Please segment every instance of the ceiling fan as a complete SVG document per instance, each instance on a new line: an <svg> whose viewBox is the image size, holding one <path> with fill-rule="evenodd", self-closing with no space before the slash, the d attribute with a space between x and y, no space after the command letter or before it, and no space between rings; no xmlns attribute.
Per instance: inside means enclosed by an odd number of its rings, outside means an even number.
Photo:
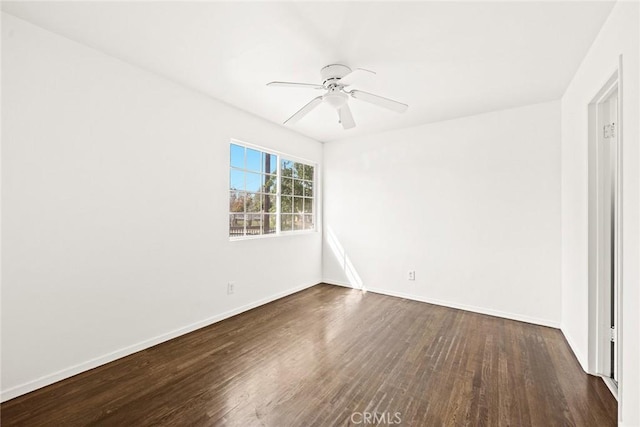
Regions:
<svg viewBox="0 0 640 427"><path fill-rule="evenodd" d="M348 104L349 97L367 102L401 113L407 111L408 105L400 102L359 90L346 90L346 87L354 83L358 77L367 73L375 74L375 72L360 68L352 69L347 66L339 64L330 64L321 69L322 84L299 83L274 81L267 84L268 86L281 87L304 88L326 90L326 93L313 99L284 122L284 124L294 124L323 102L325 102L335 108L338 113L338 118L344 129L349 129L355 127L355 122Z"/></svg>

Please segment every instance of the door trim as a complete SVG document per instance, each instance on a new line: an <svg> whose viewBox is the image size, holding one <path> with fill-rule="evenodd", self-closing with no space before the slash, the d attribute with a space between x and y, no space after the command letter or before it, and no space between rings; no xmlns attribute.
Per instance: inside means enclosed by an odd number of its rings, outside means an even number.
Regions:
<svg viewBox="0 0 640 427"><path fill-rule="evenodd" d="M589 174L588 203L589 220L588 231L588 280L589 284L588 339L588 372L593 375L603 375L607 366L611 367L610 345L605 353L603 346L610 340L610 333L611 299L604 292L600 266L602 254L599 245L602 219L598 209L602 196L599 192L601 173L599 143L600 128L598 118L598 111L601 103L617 91L617 117L616 130L617 136L615 205L614 209L615 229L614 263L612 267L615 278L617 310L616 323L617 340L616 344L617 352L616 369L618 385L622 376L621 354L622 350L622 309L621 305L622 295L621 289L622 277L622 209L622 81L621 77L622 63L622 55L610 76L588 105L588 150L589 154L588 165ZM617 384L606 375L606 382L616 399L620 394ZM608 353L609 361L604 360Z"/></svg>

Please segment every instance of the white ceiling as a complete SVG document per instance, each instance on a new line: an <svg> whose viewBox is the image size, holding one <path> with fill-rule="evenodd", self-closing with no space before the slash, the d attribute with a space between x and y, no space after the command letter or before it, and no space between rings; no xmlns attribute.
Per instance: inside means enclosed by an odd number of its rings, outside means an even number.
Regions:
<svg viewBox="0 0 640 427"><path fill-rule="evenodd" d="M379 2L255 3L235 2L3 2L4 11L166 77L271 121L280 123L319 93L314 90L265 87L266 82L278 80L320 83L319 68L332 62L375 70L378 74L351 86L407 103L410 109L402 115L353 99L349 101L358 127L346 131L338 124L336 112L324 104L293 126L294 130L320 141L329 141L351 136L404 127L560 98L613 6L612 2L575 1L565 2L418 2L409 3Z"/></svg>

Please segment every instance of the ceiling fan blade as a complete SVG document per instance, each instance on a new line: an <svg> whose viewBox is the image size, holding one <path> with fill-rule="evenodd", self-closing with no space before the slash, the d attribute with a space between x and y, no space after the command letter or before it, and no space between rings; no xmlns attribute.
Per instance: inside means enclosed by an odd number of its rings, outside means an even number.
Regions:
<svg viewBox="0 0 640 427"><path fill-rule="evenodd" d="M364 75L368 73L375 75L376 73L370 70L359 68L357 68L352 71L344 76L340 80L340 84L345 85L343 86L348 86L352 84L359 78Z"/></svg>
<svg viewBox="0 0 640 427"><path fill-rule="evenodd" d="M293 124L297 122L320 104L322 103L323 97L319 96L312 100L293 115L282 124Z"/></svg>
<svg viewBox="0 0 640 427"><path fill-rule="evenodd" d="M350 108L346 102L338 111L339 119L344 129L349 129L354 128L356 124L354 120Z"/></svg>
<svg viewBox="0 0 640 427"><path fill-rule="evenodd" d="M268 85L266 86L281 87L303 88L324 89L325 89L324 86L315 84L303 83L274 81L266 84Z"/></svg>
<svg viewBox="0 0 640 427"><path fill-rule="evenodd" d="M407 109L409 105L400 102L369 93L357 90L352 90L348 93L355 98L367 102L395 111L399 113L404 113Z"/></svg>

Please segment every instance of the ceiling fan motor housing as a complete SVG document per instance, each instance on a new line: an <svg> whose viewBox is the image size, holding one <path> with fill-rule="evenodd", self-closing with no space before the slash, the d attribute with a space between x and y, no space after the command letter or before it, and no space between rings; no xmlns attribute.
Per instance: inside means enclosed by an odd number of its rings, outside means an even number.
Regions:
<svg viewBox="0 0 640 427"><path fill-rule="evenodd" d="M332 64L322 68L320 72L323 82L323 86L327 87L332 84L337 83L343 77L348 74L352 71L350 67L340 64Z"/></svg>

